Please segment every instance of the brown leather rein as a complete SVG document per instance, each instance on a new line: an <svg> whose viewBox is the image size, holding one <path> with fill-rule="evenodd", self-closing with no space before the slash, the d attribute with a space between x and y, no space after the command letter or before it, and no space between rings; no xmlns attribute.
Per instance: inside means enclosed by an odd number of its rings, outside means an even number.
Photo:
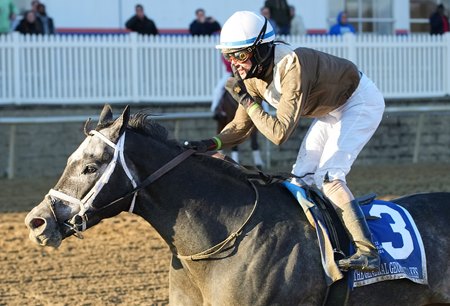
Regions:
<svg viewBox="0 0 450 306"><path fill-rule="evenodd" d="M196 152L194 149L187 149L162 166L129 192L123 196L114 200L106 205L96 209L91 206L91 208L85 211L84 215L76 215L70 220L64 222L63 224L69 228L73 232L72 234L78 238L82 239L83 237L81 233L80 226L76 217L81 218L81 222L86 223L88 219L87 214L89 213L101 211L117 203L134 195L138 192L144 189L160 178ZM191 260L193 261L206 259L221 252L229 243L238 237L242 233L245 226L249 221L255 212L259 199L259 192L250 178L249 181L255 193L255 200L251 211L247 218L239 228L239 229L231 233L226 239L212 247L204 251L191 255L187 255L173 254L178 258L184 260ZM54 209L54 204L52 199L50 206L52 212L57 222L58 222Z"/></svg>

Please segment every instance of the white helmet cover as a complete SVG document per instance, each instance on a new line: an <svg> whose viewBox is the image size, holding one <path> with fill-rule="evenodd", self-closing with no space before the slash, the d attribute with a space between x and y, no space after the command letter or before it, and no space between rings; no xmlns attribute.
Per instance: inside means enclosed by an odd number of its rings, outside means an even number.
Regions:
<svg viewBox="0 0 450 306"><path fill-rule="evenodd" d="M247 11L238 11L231 16L225 23L221 31L219 45L215 45L217 49L239 49L251 46L255 43L266 21L264 17L253 12ZM275 38L275 33L269 21L267 22L265 34L261 38L261 43L265 43L273 41Z"/></svg>

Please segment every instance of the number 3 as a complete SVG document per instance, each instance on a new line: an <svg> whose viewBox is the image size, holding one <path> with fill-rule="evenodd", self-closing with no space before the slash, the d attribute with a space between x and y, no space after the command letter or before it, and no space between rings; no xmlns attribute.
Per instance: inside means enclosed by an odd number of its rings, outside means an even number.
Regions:
<svg viewBox="0 0 450 306"><path fill-rule="evenodd" d="M399 259L399 260L408 258L414 249L413 241L410 233L405 227L406 225L402 217L398 212L391 208L387 206L381 205L373 205L369 212L370 215L382 218L381 215L382 213L390 215L394 222L390 224L393 232L401 235L403 243L403 247L397 248L393 247L392 242L383 242L382 245L385 250L395 259Z"/></svg>

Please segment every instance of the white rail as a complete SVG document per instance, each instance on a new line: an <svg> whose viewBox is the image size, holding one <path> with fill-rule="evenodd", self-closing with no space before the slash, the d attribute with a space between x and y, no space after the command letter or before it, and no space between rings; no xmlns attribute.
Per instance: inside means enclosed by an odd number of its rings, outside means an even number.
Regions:
<svg viewBox="0 0 450 306"><path fill-rule="evenodd" d="M0 104L69 104L151 102L206 102L211 100L214 86L224 72L219 53L214 47L219 37L165 36L148 37L134 34L101 36L25 36L15 33L0 36ZM442 35L379 36L373 35L349 35L342 36L325 36L284 37L293 47L306 46L353 60L379 86L386 98L408 98L441 97L450 94L450 34Z"/></svg>
<svg viewBox="0 0 450 306"><path fill-rule="evenodd" d="M23 124L38 124L61 123L83 122L90 118L95 121L98 120L98 116L54 116L50 117L0 117L0 125L10 126L8 152L8 160L7 173L9 180L15 177L15 154L16 132L16 126ZM424 116L428 114L434 114L449 115L450 111L450 105L424 105L422 106L396 106L386 107L385 114L397 113L401 113L406 115L411 114L418 114L418 123L416 131L415 143L412 162L417 163L419 158L421 143L421 138L423 130L423 124ZM179 125L179 120L196 119L205 119L212 118L212 112L192 112L188 113L170 113L159 116L151 116L155 120L176 120L174 132L174 137L178 139L180 126ZM268 140L266 140L265 147L265 156L268 170L271 168L271 146Z"/></svg>

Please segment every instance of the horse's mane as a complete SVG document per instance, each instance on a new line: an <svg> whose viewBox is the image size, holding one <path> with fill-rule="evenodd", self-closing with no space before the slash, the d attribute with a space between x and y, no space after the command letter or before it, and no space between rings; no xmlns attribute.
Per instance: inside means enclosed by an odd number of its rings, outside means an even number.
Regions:
<svg viewBox="0 0 450 306"><path fill-rule="evenodd" d="M152 115L142 111L132 115L128 123L128 128L136 132L143 134L160 141L165 142L169 141L168 138L169 133L166 128L159 124L154 120L150 119Z"/></svg>
<svg viewBox="0 0 450 306"><path fill-rule="evenodd" d="M131 116L131 117L128 123L128 128L134 131L148 136L159 141L167 144L172 147L176 147L180 152L184 149L181 144L176 140L167 138L169 134L166 128L161 125L151 118L152 115L143 111L141 111ZM205 164L214 168L220 167L220 171L221 173L230 175L238 179L246 179L246 175L241 170L231 163L205 155L198 155L197 157Z"/></svg>

